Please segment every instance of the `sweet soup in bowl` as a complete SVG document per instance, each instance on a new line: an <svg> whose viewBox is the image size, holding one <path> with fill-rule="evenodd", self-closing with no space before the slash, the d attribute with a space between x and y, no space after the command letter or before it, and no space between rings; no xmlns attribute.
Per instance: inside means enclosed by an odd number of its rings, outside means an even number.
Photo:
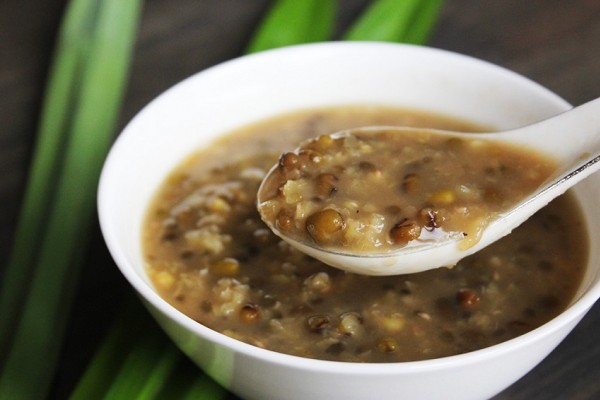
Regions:
<svg viewBox="0 0 600 400"><path fill-rule="evenodd" d="M99 217L105 241L120 270L173 341L212 378L239 396L250 399L365 399L377 394L378 399L415 398L487 399L514 382L541 361L571 330L600 296L600 247L587 245L600 239L600 177L592 176L500 243L450 269L390 278L371 278L343 273L312 260L281 243L259 219L254 196L262 176L283 153L295 148L302 139L354 126L381 124L505 130L544 119L568 109L570 105L542 87L515 74L482 61L439 50L394 44L349 42L306 45L255 54L208 69L174 86L145 107L122 131L106 160L99 186Z"/></svg>
<svg viewBox="0 0 600 400"><path fill-rule="evenodd" d="M559 198L505 238L453 266L416 274L384 277L363 276L339 271L297 251L270 231L256 209L256 192L267 170L278 161L279 154L295 147L300 141L339 130L368 125L416 126L460 130L477 130L476 126L437 116L403 109L356 106L302 111L279 116L236 130L181 163L164 182L149 209L143 231L144 251L147 272L158 292L174 307L205 326L252 345L297 356L347 362L393 362L423 360L460 354L493 345L533 330L561 313L572 300L582 279L587 261L588 241L581 211L571 194ZM453 142L436 151L414 150L420 153L410 167L410 177L438 174L438 187L453 193L467 190L446 176L451 168L466 168L479 178L470 191L483 188L479 207L497 205L503 193L518 195L518 185L529 189L543 181L552 164L539 157L519 151L495 158L484 148L485 157L478 157L477 151L452 160L456 167L436 158L451 156L446 147L461 145ZM386 216L403 222L420 212L390 203ZM440 201L444 209L430 209L431 221L441 225L442 213L464 208L459 201L452 209L449 201ZM374 217L367 209L355 204L350 217L362 213ZM401 177L388 183L399 190L407 188ZM345 227L349 235L368 235L357 227ZM368 172L357 163L357 173L373 173L378 163L374 160ZM301 201L292 202L289 196L284 199L288 211ZM308 199L318 203L328 200L314 195ZM382 197L384 190L362 196ZM393 240L395 227L388 228ZM403 143L403 149L416 145ZM332 196L333 189L323 195Z"/></svg>

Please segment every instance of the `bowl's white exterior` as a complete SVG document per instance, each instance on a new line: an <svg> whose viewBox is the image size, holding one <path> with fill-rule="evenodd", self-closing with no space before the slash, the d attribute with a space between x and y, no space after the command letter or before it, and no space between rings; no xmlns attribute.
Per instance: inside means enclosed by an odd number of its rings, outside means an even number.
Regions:
<svg viewBox="0 0 600 400"><path fill-rule="evenodd" d="M589 269L580 292L570 308L544 326L513 340L482 350L458 356L420 362L385 364L355 364L312 360L271 352L236 341L198 324L177 311L158 296L145 276L140 244L140 229L147 203L167 173L185 157L217 136L250 122L292 110L346 104L379 104L426 110L468 120L499 129L508 129L549 117L570 107L566 102L542 87L520 76L485 62L443 51L420 47L378 43L350 43L346 42L298 46L266 52L230 61L197 74L168 90L142 110L123 131L107 158L99 188L99 213L102 230L110 251L121 271L139 293L152 313L181 349L222 385L244 398L261 399L359 399L363 398L458 399L481 399L490 397L517 380L544 358L579 321L600 295L600 255L592 245ZM596 243L600 238L600 213L595 204L600 195L600 177L592 176L577 186L577 191L588 219L591 238Z"/></svg>

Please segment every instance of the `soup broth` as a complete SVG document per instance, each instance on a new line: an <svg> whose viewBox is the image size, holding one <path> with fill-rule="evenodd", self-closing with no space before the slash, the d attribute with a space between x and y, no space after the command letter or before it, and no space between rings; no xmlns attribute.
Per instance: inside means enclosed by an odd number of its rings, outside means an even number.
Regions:
<svg viewBox="0 0 600 400"><path fill-rule="evenodd" d="M437 358L476 350L516 337L545 323L560 313L570 302L581 281L587 259L588 245L584 222L574 198L568 194L557 199L508 236L454 266L416 274L385 277L370 277L347 273L330 267L295 250L272 233L262 221L256 208L256 193L262 179L281 153L294 149L301 140L357 126L384 125L427 127L452 130L479 130L471 124L409 110L358 106L297 112L260 122L231 133L186 160L166 179L149 208L142 235L147 272L157 291L173 306L199 323L224 334L259 347L303 357L352 362L397 362Z"/></svg>

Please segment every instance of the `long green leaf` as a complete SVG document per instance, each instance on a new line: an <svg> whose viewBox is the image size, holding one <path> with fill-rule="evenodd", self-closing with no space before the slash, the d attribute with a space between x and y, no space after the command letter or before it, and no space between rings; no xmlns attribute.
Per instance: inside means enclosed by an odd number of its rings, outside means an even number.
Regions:
<svg viewBox="0 0 600 400"><path fill-rule="evenodd" d="M133 347L129 352L117 376L110 386L105 398L110 399L137 399L142 400L153 399L160 390L169 376L179 358L182 354L158 332L154 330L140 336Z"/></svg>
<svg viewBox="0 0 600 400"><path fill-rule="evenodd" d="M438 21L443 5L443 0L422 0L422 4L415 16L409 25L409 29L405 33L402 41L406 43L415 44L426 44L428 41Z"/></svg>
<svg viewBox="0 0 600 400"><path fill-rule="evenodd" d="M106 0L100 3L93 39L85 65L77 105L73 111L63 163L37 259L29 293L0 379L0 398L13 398L24 399L44 397L52 378L56 364L78 272L78 266L94 216L95 192L100 169L115 130L117 114L120 107L141 4L140 0Z"/></svg>
<svg viewBox="0 0 600 400"><path fill-rule="evenodd" d="M23 201L11 255L7 265L0 293L0 360L4 360L14 332L14 326L25 298L37 248L39 247L48 208L61 157L61 150L66 139L70 116L81 81L83 61L88 53L94 26L93 19L97 6L93 0L72 1L67 10L60 30L54 59L50 72L37 135L38 139L34 153L27 186Z"/></svg>
<svg viewBox="0 0 600 400"><path fill-rule="evenodd" d="M71 396L70 400L123 399L175 399L216 400L225 396L225 390L202 372L188 360L181 353L160 330L144 308L140 306L136 298L132 298L130 303L112 324L110 329Z"/></svg>
<svg viewBox="0 0 600 400"><path fill-rule="evenodd" d="M182 358L182 354L173 344L166 341L165 338L161 338L161 342L166 342L167 343L151 373L147 378L136 398L139 400L150 400L155 398L167 381L175 367L176 363Z"/></svg>
<svg viewBox="0 0 600 400"><path fill-rule="evenodd" d="M346 40L394 41L401 42L408 31L412 21L422 3L422 0L377 0L372 3L358 20L352 25L343 38Z"/></svg>
<svg viewBox="0 0 600 400"><path fill-rule="evenodd" d="M194 380L192 385L181 399L186 400L215 400L219 399L224 398L226 393L224 388L220 386L214 381L207 376L201 376Z"/></svg>
<svg viewBox="0 0 600 400"><path fill-rule="evenodd" d="M101 344L97 349L87 369L70 397L71 400L91 400L104 398L109 388L108 383L113 381L119 372L119 368L115 367L122 364L126 356L135 345L141 335L145 332L158 329L151 319L146 310L138 303L138 299L132 296L112 325Z"/></svg>
<svg viewBox="0 0 600 400"><path fill-rule="evenodd" d="M329 40L333 30L336 9L334 0L276 0L251 40L246 52L251 53L290 45Z"/></svg>

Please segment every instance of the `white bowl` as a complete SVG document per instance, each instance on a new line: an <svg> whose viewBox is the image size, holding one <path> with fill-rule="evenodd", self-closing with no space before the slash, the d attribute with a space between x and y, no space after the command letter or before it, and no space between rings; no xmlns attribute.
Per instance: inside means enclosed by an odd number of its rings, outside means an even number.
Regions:
<svg viewBox="0 0 600 400"><path fill-rule="evenodd" d="M595 246L590 249L589 266L581 288L571 306L552 321L518 338L471 353L426 361L383 364L344 363L307 359L264 350L235 340L202 326L173 308L156 293L144 271L140 234L142 222L149 201L168 172L193 151L206 145L215 137L251 122L292 110L325 106L355 104L379 104L420 109L453 116L500 129L513 128L551 116L570 107L565 101L542 87L514 73L479 60L435 49L394 44L345 42L297 46L261 53L227 62L199 73L174 86L145 107L122 132L106 160L99 187L99 213L102 230L109 249L121 271L145 301L150 311L182 350L211 376L239 396L252 399L351 399L370 398L453 399L488 398L515 382L544 358L574 327L600 295L600 254ZM600 197L600 176L595 175L578 185L576 191L587 217L590 238L594 242L600 241L600 213L595 200Z"/></svg>

